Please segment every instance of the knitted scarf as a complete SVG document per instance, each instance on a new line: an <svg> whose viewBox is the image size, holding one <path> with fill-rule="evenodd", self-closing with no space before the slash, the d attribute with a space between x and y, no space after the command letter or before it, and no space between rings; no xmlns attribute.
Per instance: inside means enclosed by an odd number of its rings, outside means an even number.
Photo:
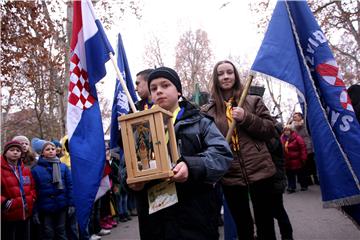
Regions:
<svg viewBox="0 0 360 240"><path fill-rule="evenodd" d="M288 146L290 138L290 136L288 136L284 134L283 133L283 137L282 135L284 142L285 140L284 145L284 149L285 153L288 153Z"/></svg>
<svg viewBox="0 0 360 240"><path fill-rule="evenodd" d="M61 172L60 165L61 163L59 158L55 157L56 158L43 158L47 161L51 163L52 163L52 167L53 173L52 171L53 183L57 183L57 189L64 189L64 188L61 176Z"/></svg>
<svg viewBox="0 0 360 240"><path fill-rule="evenodd" d="M229 128L231 126L233 121L234 121L232 117L232 110L234 102L233 98L231 98L227 101L224 101L224 103L226 107L226 116ZM237 131L237 129L235 128L232 135L232 147L233 151L238 151L240 150L240 146L239 137Z"/></svg>

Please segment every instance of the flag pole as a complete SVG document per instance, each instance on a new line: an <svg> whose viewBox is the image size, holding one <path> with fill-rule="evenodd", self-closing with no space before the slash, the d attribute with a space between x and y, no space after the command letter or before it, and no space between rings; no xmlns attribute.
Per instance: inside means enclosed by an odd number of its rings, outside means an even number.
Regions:
<svg viewBox="0 0 360 240"><path fill-rule="evenodd" d="M128 101L132 110L133 113L137 112L137 110L129 92L125 82L116 63L116 61L112 53L110 51L109 55L115 69L117 76L124 91L128 99Z"/></svg>
<svg viewBox="0 0 360 240"><path fill-rule="evenodd" d="M242 92L238 105L238 107L242 107L245 101L247 95L250 88L250 86L254 77L254 76L251 72L247 78L244 88L244 89ZM234 130L236 125L236 121L234 120L230 126L226 136L226 140L230 143L232 134Z"/></svg>

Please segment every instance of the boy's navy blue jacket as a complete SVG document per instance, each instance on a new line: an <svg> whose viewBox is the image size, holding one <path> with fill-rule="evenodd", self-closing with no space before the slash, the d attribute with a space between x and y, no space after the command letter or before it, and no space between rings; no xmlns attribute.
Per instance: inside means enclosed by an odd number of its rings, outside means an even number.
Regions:
<svg viewBox="0 0 360 240"><path fill-rule="evenodd" d="M55 184L52 183L53 180L52 173L53 172L52 163L40 157L37 164L31 171L34 179L36 183L36 188L38 196L36 203L36 211L40 212L52 213L64 209L69 206L73 206L72 197L72 182L71 173L67 166L63 163L60 163L61 175L62 180L64 189L57 189Z"/></svg>
<svg viewBox="0 0 360 240"><path fill-rule="evenodd" d="M136 193L138 206L140 234L141 239L187 239L206 240L219 238L218 229L218 216L216 204L216 197L214 185L227 171L233 158L231 150L226 140L217 128L212 120L200 114L199 110L187 101L179 102L181 108L184 108L183 114L176 121L174 126L181 160L187 164L189 172L189 177L187 181L183 183L176 183L176 188L179 202L174 205L149 215L148 208L147 189L158 181L152 181L146 184L144 189Z"/></svg>

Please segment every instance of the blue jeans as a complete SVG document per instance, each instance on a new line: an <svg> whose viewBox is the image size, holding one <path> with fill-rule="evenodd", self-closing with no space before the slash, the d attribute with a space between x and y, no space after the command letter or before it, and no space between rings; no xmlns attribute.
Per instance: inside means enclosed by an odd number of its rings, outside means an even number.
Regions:
<svg viewBox="0 0 360 240"><path fill-rule="evenodd" d="M119 214L122 215L126 215L128 213L127 202L128 196L126 192L124 191L120 193L119 203L118 204Z"/></svg>
<svg viewBox="0 0 360 240"><path fill-rule="evenodd" d="M66 208L62 210L54 213L42 213L42 239L45 240L49 239L50 240L54 239L63 240L67 240L65 222L66 224L66 220L67 208Z"/></svg>
<svg viewBox="0 0 360 240"><path fill-rule="evenodd" d="M135 196L133 192L128 192L127 195L128 196L127 201L127 207L129 210L133 210L136 209L136 201Z"/></svg>

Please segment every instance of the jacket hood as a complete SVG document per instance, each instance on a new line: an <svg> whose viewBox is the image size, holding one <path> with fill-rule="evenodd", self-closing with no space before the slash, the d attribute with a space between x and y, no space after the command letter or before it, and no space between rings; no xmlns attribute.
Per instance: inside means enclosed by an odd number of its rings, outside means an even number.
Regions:
<svg viewBox="0 0 360 240"><path fill-rule="evenodd" d="M63 153L69 154L68 149L68 135L66 135L62 138L61 138L60 142L62 147Z"/></svg>
<svg viewBox="0 0 360 240"><path fill-rule="evenodd" d="M182 100L184 101L179 102L179 106L182 108L184 108L184 112L182 117L181 118L181 119L186 118L195 114L199 113L200 111L200 109L187 100Z"/></svg>

